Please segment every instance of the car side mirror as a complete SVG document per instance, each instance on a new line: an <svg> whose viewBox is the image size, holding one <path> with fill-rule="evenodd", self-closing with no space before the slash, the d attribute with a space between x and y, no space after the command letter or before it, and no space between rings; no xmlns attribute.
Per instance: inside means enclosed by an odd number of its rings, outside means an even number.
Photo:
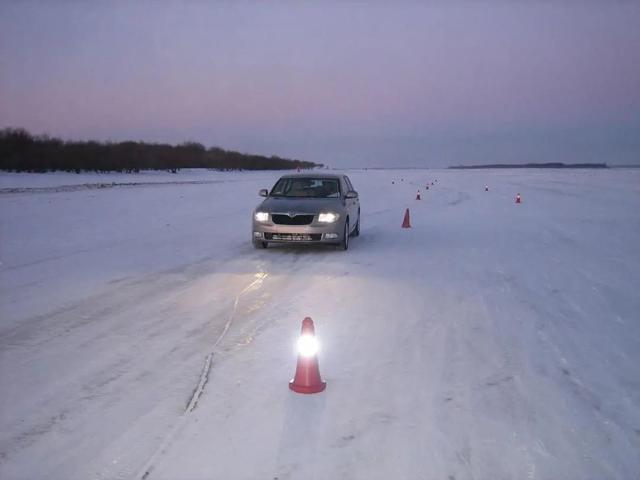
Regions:
<svg viewBox="0 0 640 480"><path fill-rule="evenodd" d="M355 191L348 191L345 197L347 199L351 199L358 198L358 193Z"/></svg>
<svg viewBox="0 0 640 480"><path fill-rule="evenodd" d="M262 189L259 191L259 195L263 197L268 197L268 190L266 189Z"/></svg>

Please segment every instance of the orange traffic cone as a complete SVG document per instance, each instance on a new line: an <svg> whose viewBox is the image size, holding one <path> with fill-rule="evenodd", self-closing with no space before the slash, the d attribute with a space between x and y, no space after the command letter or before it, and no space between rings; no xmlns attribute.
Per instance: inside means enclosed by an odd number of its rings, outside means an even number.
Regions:
<svg viewBox="0 0 640 480"><path fill-rule="evenodd" d="M516 204L520 204L521 202L521 197L519 193L516 196L515 202Z"/></svg>
<svg viewBox="0 0 640 480"><path fill-rule="evenodd" d="M416 196L416 200L421 200L421 197L419 189Z"/></svg>
<svg viewBox="0 0 640 480"><path fill-rule="evenodd" d="M409 209L407 208L405 212L404 219L403 218L402 228L411 228L410 222L410 218Z"/></svg>
<svg viewBox="0 0 640 480"><path fill-rule="evenodd" d="M313 320L307 316L302 323L301 335L298 341L298 357L296 370L294 378L289 382L289 388L298 393L309 394L318 393L324 391L326 387L326 383L321 379L317 357L318 344L315 335Z"/></svg>

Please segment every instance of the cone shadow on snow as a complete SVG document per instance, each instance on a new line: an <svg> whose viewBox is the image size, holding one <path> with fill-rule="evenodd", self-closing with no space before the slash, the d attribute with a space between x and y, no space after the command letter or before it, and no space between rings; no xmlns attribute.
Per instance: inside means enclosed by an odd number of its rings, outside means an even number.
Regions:
<svg viewBox="0 0 640 480"><path fill-rule="evenodd" d="M293 478L303 478L307 472L312 478L316 463L323 460L318 448L324 422L324 415L326 407L326 392L314 395L300 395L290 391L287 400L285 419L279 443L276 464L277 471L272 476L280 479Z"/></svg>

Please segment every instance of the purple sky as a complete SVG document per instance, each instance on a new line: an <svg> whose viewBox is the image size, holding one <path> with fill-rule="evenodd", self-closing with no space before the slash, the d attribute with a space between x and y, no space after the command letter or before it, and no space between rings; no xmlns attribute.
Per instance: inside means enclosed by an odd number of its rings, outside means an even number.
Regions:
<svg viewBox="0 0 640 480"><path fill-rule="evenodd" d="M466 163L542 161L640 163L640 1L503 1L473 2L237 2L0 2L0 127L20 127L65 138L181 142L187 140L250 152L288 156L339 166L441 166Z"/></svg>

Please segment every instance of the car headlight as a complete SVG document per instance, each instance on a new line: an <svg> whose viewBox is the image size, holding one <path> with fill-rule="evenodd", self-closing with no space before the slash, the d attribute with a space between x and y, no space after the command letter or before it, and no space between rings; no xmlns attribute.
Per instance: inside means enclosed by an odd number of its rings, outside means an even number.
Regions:
<svg viewBox="0 0 640 480"><path fill-rule="evenodd" d="M266 212L256 212L254 215L255 220L259 222L267 222L269 218L269 214Z"/></svg>
<svg viewBox="0 0 640 480"><path fill-rule="evenodd" d="M322 223L333 223L337 221L339 217L340 216L336 213L328 212L330 213L320 213L318 217L318 221Z"/></svg>

